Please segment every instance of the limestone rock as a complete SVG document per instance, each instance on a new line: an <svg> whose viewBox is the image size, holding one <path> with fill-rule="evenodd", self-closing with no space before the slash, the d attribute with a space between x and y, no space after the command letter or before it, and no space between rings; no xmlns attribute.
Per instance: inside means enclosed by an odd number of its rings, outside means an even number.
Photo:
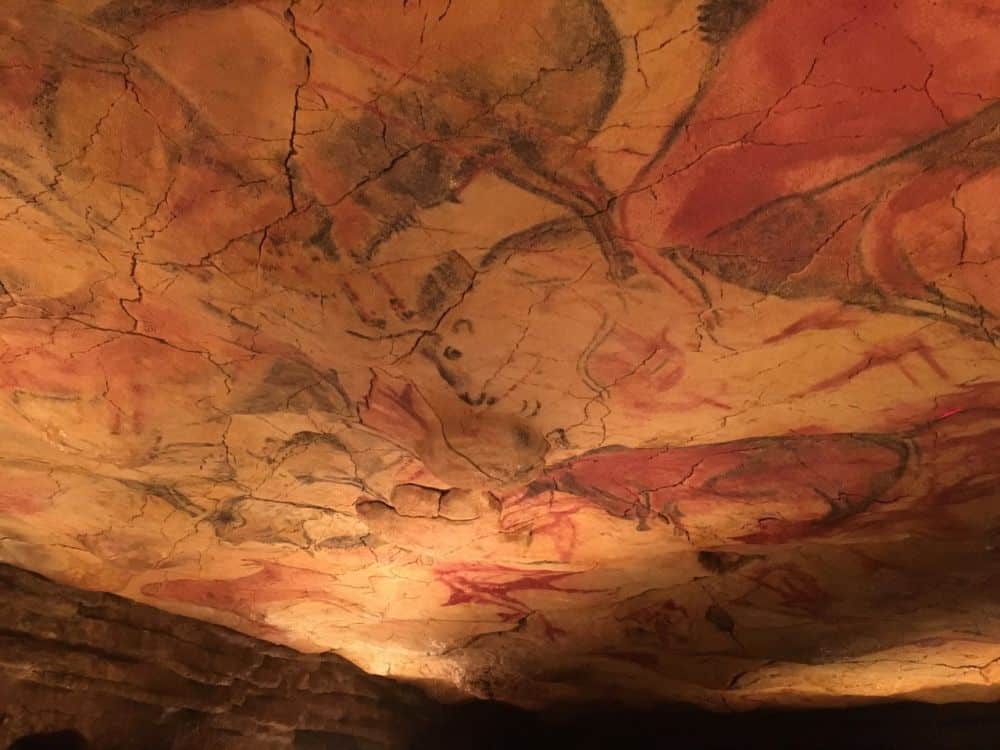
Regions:
<svg viewBox="0 0 1000 750"><path fill-rule="evenodd" d="M334 654L304 655L216 626L167 613L108 594L94 594L62 586L6 565L0 566L0 591L4 604L3 634L0 638L0 699L0 747L26 735L75 732L92 746L104 749L197 750L216 748L279 750L305 747L311 735L324 747L348 747L363 750L410 747L412 739L436 716L437 708L419 692L367 674Z"/></svg>
<svg viewBox="0 0 1000 750"><path fill-rule="evenodd" d="M392 492L391 498L392 506L399 515L418 517L434 517L438 515L442 495L441 491L419 485L403 484L395 487Z"/></svg>
<svg viewBox="0 0 1000 750"><path fill-rule="evenodd" d="M0 561L309 653L337 652L371 673L419 682L440 697L488 696L530 707L594 699L685 701L721 709L901 699L993 701L1000 697L1000 291L1000 78L996 0L890 2L774 0L335 0L6 0L0 19L0 485ZM303 702L261 705L275 726L297 726ZM213 670L231 651L194 658L191 670ZM190 679L162 673L166 687Z"/></svg>

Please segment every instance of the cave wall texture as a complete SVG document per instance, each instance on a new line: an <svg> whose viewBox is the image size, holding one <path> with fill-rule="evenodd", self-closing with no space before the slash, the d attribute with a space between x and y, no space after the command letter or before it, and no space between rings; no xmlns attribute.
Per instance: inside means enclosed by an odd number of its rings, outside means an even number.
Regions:
<svg viewBox="0 0 1000 750"><path fill-rule="evenodd" d="M22 570L0 565L0 590L4 615L0 630L0 749L26 736L74 731L94 750L376 750L409 747L426 724L435 721L437 708L420 691L369 675L335 654L305 655L216 626L164 612L111 595L66 587ZM51 738L39 748L58 750Z"/></svg>
<svg viewBox="0 0 1000 750"><path fill-rule="evenodd" d="M0 39L0 561L84 590L107 592L295 650L219 638L242 654L241 691L256 683L255 664L375 685L325 653L421 687L436 698L495 698L534 709L577 700L677 701L715 709L844 706L886 699L989 702L1000 699L1000 170L1000 3L996 0L475 0L2 0ZM192 689L202 714L251 720L231 706L236 665L203 674L166 669L155 689ZM115 625L72 597L64 603L97 629ZM314 728L283 718L281 732Z"/></svg>
<svg viewBox="0 0 1000 750"><path fill-rule="evenodd" d="M0 748L7 750L404 750L563 750L606 750L619 747L680 748L687 750L769 750L780 748L883 750L995 750L1000 730L1000 704L884 704L851 709L716 714L682 705L637 706L609 699L599 704L566 704L535 712L488 700L439 705L415 688L366 674L335 654L306 655L222 628L110 595L67 587L18 568L0 564L0 596L5 605L0 637Z"/></svg>
<svg viewBox="0 0 1000 750"><path fill-rule="evenodd" d="M335 654L306 655L217 626L170 614L114 596L65 587L11 566L0 566L0 591L4 604L4 620L0 629L0 748L28 735L76 731L96 750L259 750L373 750L409 747L424 724L435 720L435 707L420 691L369 675Z"/></svg>

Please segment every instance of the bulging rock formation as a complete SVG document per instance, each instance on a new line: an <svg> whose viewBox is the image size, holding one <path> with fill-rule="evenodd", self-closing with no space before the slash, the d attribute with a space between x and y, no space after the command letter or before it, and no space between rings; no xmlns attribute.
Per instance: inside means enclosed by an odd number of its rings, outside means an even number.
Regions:
<svg viewBox="0 0 1000 750"><path fill-rule="evenodd" d="M284 679L303 712L321 698L299 686L304 675L343 673L334 651L368 672L418 684L438 698L492 697L532 708L581 700L680 701L718 709L856 704L877 700L990 701L1000 699L1000 244L1000 74L996 1L698 0L6 0L0 25L0 441L0 561L59 581L233 629L295 652L190 627L220 643L219 668L200 650L190 673L164 665L164 685L191 686L210 732L225 718L263 722L233 704L260 681ZM140 612L99 597L64 604L96 629L127 628L99 612ZM298 714L272 719L279 732L343 730ZM115 648L154 650L158 636L144 635ZM348 735L375 742L347 713Z"/></svg>
<svg viewBox="0 0 1000 750"><path fill-rule="evenodd" d="M305 655L222 628L168 613L110 595L72 589L9 566L0 566L0 591L4 604L4 620L0 637L0 746L5 748L18 741L28 747L53 748L89 747L102 750L205 750L278 750L407 748L438 715L435 706L419 692L367 674L334 654Z"/></svg>

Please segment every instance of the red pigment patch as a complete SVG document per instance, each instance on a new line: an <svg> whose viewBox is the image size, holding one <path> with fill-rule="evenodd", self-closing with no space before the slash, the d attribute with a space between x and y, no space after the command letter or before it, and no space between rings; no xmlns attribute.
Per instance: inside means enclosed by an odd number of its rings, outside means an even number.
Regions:
<svg viewBox="0 0 1000 750"><path fill-rule="evenodd" d="M24 516L36 514L44 510L50 499L60 488L53 480L44 477L30 478L20 478L16 475L6 479L0 486L0 513L13 516Z"/></svg>
<svg viewBox="0 0 1000 750"><path fill-rule="evenodd" d="M543 496L526 492L522 492L501 500L502 508L500 526L503 533L515 533L529 530L533 536L544 536L550 539L561 561L565 562L571 559L577 543L576 526L572 517L580 510L592 505L571 496L555 497L555 493L550 491Z"/></svg>
<svg viewBox="0 0 1000 750"><path fill-rule="evenodd" d="M41 511L42 505L35 496L25 494L17 493L6 490L0 490L0 513L16 516L32 515Z"/></svg>
<svg viewBox="0 0 1000 750"><path fill-rule="evenodd" d="M443 606L453 606L463 604L474 604L497 607L501 621L518 620L532 614L539 614L551 639L562 632L550 625L546 619L515 596L517 592L536 591L547 591L576 594L587 593L599 593L602 589L571 588L557 585L561 580L574 575L579 575L579 571L558 571L542 569L525 570L499 565L468 563L455 563L436 566L434 572L436 578L450 590L450 596Z"/></svg>
<svg viewBox="0 0 1000 750"><path fill-rule="evenodd" d="M800 396L841 387L860 374L864 372L891 365L896 366L912 384L919 385L918 380L901 361L909 355L916 355L926 363L939 378L948 379L948 372L939 364L932 351L922 340L914 336L891 343L872 347L856 364L845 369L796 394Z"/></svg>
<svg viewBox="0 0 1000 750"><path fill-rule="evenodd" d="M580 509L571 505L551 505L546 494L557 491L570 494L615 516L639 519L640 524L657 515L669 520L679 532L689 535L698 527L707 527L741 541L759 543L776 542L828 533L864 509L898 480L898 475L905 463L906 449L889 439L842 436L787 436L779 438L759 438L723 444L666 450L644 449L609 449L586 455L547 470L545 477L520 493L501 498L506 512L515 517L520 510L534 526L544 526L547 511L570 513ZM760 521L762 513L774 520Z"/></svg>
<svg viewBox="0 0 1000 750"><path fill-rule="evenodd" d="M955 407L947 410L938 415L935 419L942 420L960 413L964 411L962 408Z"/></svg>
<svg viewBox="0 0 1000 750"><path fill-rule="evenodd" d="M260 615L267 605L275 602L314 601L332 605L346 612L354 612L357 607L329 593L337 580L332 576L312 570L265 561L247 561L260 565L258 572L232 579L179 579L158 583L147 583L141 590L143 594L157 599L178 601L232 613L240 617L251 620Z"/></svg>
<svg viewBox="0 0 1000 750"><path fill-rule="evenodd" d="M417 448L429 437L432 430L440 430L440 426L433 412L416 389L409 383L380 375L375 378L370 392L359 409L359 415L362 423L417 454L422 452Z"/></svg>
<svg viewBox="0 0 1000 750"><path fill-rule="evenodd" d="M951 124L928 86L943 71L973 68L980 48L962 42L980 32L987 34L992 20L967 15L954 24L956 11L943 4L928 5L850 2L804 3L794 0L771 0L733 42L712 77L709 89L670 149L623 194L618 219L624 234L650 246L702 244L708 235L782 195L798 193L842 177L927 138ZM915 42L914 29L935 44Z"/></svg>
<svg viewBox="0 0 1000 750"><path fill-rule="evenodd" d="M838 306L830 309L820 310L809 314L790 324L777 333L764 339L763 343L770 344L786 339L807 331L838 330L853 324L857 319L857 315L853 314L842 307Z"/></svg>
<svg viewBox="0 0 1000 750"><path fill-rule="evenodd" d="M758 570L748 577L757 583L759 588L775 598L781 607L805 612L815 617L823 613L832 603L832 597L819 584L816 578L793 565L786 564L766 567ZM751 597L752 593L744 596L738 602L743 603Z"/></svg>

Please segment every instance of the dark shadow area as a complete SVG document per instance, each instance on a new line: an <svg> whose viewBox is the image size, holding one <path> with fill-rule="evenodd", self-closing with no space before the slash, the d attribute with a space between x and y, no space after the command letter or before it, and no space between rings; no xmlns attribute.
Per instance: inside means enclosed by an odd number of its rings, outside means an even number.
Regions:
<svg viewBox="0 0 1000 750"><path fill-rule="evenodd" d="M413 746L414 750L498 750L531 748L587 750L627 748L686 750L771 750L793 748L852 750L995 750L1000 747L1000 704L964 704L934 705L911 703L887 704L858 708L795 711L758 711L746 713L717 714L685 708L635 709L593 706L538 714L497 703L477 702L453 706L445 721L421 737Z"/></svg>
<svg viewBox="0 0 1000 750"><path fill-rule="evenodd" d="M354 737L337 733L319 731L299 730L295 732L293 750L368 750L368 745Z"/></svg>
<svg viewBox="0 0 1000 750"><path fill-rule="evenodd" d="M18 739L9 746L8 750L86 750L90 747L83 735L73 729L28 735Z"/></svg>

